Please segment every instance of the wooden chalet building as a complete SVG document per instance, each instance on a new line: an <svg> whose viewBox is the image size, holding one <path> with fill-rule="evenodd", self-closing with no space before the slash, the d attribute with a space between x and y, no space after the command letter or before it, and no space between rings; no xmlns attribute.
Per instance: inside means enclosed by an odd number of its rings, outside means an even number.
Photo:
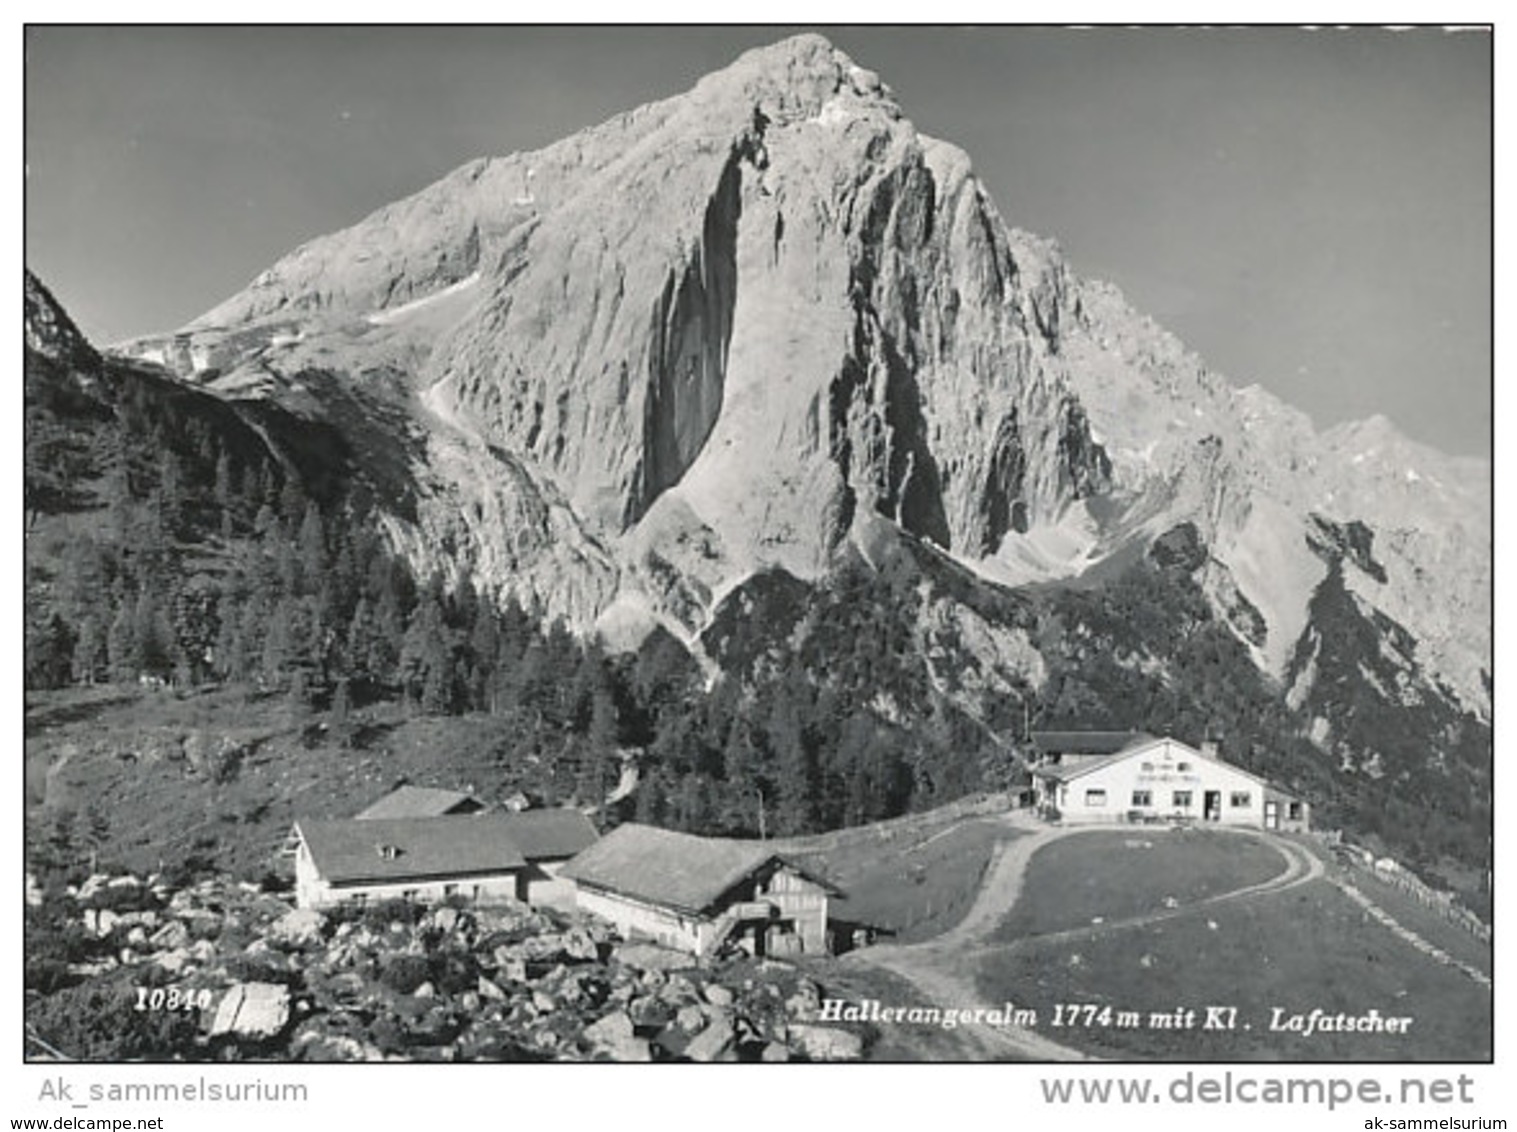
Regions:
<svg viewBox="0 0 1517 1132"><path fill-rule="evenodd" d="M1262 829L1304 831L1309 827L1309 807L1301 799L1262 778L1222 760L1212 749L1198 750L1170 737L1137 739L1103 756L1051 759L1031 767L1036 805L1046 814L1071 823L1174 821L1249 826Z"/></svg>
<svg viewBox="0 0 1517 1132"><path fill-rule="evenodd" d="M765 842L705 838L638 824L624 824L570 861L560 874L576 883L576 906L613 922L626 938L646 938L703 957L712 956L730 939L754 956L827 953L828 899L842 894L831 884L782 856Z"/></svg>

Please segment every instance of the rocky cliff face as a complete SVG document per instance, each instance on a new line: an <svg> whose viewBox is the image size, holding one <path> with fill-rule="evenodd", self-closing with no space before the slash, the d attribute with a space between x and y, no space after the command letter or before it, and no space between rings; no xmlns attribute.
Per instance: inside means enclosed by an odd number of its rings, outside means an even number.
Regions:
<svg viewBox="0 0 1517 1132"><path fill-rule="evenodd" d="M1412 446L1381 421L1318 435L1306 418L1258 389L1234 389L1109 287L1076 278L1053 244L1006 226L962 151L917 132L881 81L814 35L749 53L684 94L628 113L535 153L479 160L344 231L307 243L173 338L129 346L229 396L271 397L314 416L337 416L329 389L345 389L342 428L414 441L403 463L418 503L387 518L393 541L424 570L471 576L490 594L516 593L622 641L661 623L693 641L724 594L759 570L782 568L802 580L823 575L844 543L863 544L863 523L886 520L1003 585L1075 577L1116 561L1181 523L1193 524L1210 557L1200 576L1214 607L1274 680L1300 682L1292 660L1312 626L1313 595L1337 573L1315 544L1323 521L1366 525L1382 575L1347 569L1357 600L1408 631L1420 680L1443 686L1476 715L1489 715L1489 468Z"/></svg>
<svg viewBox="0 0 1517 1132"><path fill-rule="evenodd" d="M24 271L24 338L26 346L40 355L71 368L87 368L97 361L97 354L50 292L29 270Z"/></svg>
<svg viewBox="0 0 1517 1132"><path fill-rule="evenodd" d="M1240 591L1261 611L1267 631L1253 643L1260 665L1278 678L1309 623L1309 605L1330 568L1318 545L1321 520L1358 526L1383 563L1377 570L1350 569L1346 577L1366 604L1406 628L1416 640L1415 657L1428 680L1447 685L1459 701L1478 714L1488 715L1491 608L1490 466L1484 461L1452 458L1407 440L1382 416L1317 433L1305 416L1258 387L1232 387L1169 334L1130 308L1114 287L1084 282L1078 291L1082 317L1063 343L1071 378L1115 467L1114 480L1133 503L1130 523L1161 529L1180 519L1194 521Z"/></svg>
<svg viewBox="0 0 1517 1132"><path fill-rule="evenodd" d="M550 603L585 624L613 604L695 630L715 593L770 562L815 577L861 511L884 516L945 548L974 558L994 551L1007 535L1057 521L1071 506L1109 486L1109 465L1054 354L1071 280L1046 244L1007 231L960 150L916 133L879 80L814 35L751 53L683 96L641 109L537 153L477 162L344 232L305 245L172 340L133 347L232 393L289 397L308 366L363 381L380 368L403 369L429 429L428 451L457 467L438 488L459 498L447 524L424 504L418 531L395 534L419 552L446 534L496 591L517 588L533 563L492 551L520 535L493 520L560 494L582 550L565 563L556 547L535 547L578 596ZM516 481L503 508L486 503L501 481ZM585 548L605 545L617 567Z"/></svg>

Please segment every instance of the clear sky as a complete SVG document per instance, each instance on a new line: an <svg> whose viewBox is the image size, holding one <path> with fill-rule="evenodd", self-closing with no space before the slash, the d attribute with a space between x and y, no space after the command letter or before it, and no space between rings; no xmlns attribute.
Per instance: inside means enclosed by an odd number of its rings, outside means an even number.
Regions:
<svg viewBox="0 0 1517 1132"><path fill-rule="evenodd" d="M1491 36L1437 31L819 27L833 42L884 78L918 128L966 148L1008 223L1059 239L1078 273L1109 279L1238 385L1258 382L1311 414L1319 427L1382 412L1413 438L1457 454L1491 454ZM470 158L536 148L640 103L680 92L745 49L800 29L731 26L710 28L31 28L25 38L26 260L97 343L179 326L240 288L284 253L429 183Z"/></svg>

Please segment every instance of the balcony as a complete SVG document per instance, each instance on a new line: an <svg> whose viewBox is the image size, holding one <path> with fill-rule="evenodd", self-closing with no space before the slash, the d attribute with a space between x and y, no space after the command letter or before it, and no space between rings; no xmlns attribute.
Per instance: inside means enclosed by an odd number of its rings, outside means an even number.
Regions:
<svg viewBox="0 0 1517 1132"><path fill-rule="evenodd" d="M726 915L730 916L735 920L745 921L752 920L767 920L778 916L778 908L767 900L752 900L733 904L728 910Z"/></svg>

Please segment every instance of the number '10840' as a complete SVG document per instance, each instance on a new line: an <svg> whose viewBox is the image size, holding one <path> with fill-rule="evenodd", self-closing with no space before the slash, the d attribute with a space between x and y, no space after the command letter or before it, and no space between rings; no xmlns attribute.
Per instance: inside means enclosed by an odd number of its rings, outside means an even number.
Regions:
<svg viewBox="0 0 1517 1132"><path fill-rule="evenodd" d="M140 1011L208 1010L211 1005L213 994L209 987L197 990L182 990L176 987L164 988L148 988L138 986L136 992L135 1010Z"/></svg>

